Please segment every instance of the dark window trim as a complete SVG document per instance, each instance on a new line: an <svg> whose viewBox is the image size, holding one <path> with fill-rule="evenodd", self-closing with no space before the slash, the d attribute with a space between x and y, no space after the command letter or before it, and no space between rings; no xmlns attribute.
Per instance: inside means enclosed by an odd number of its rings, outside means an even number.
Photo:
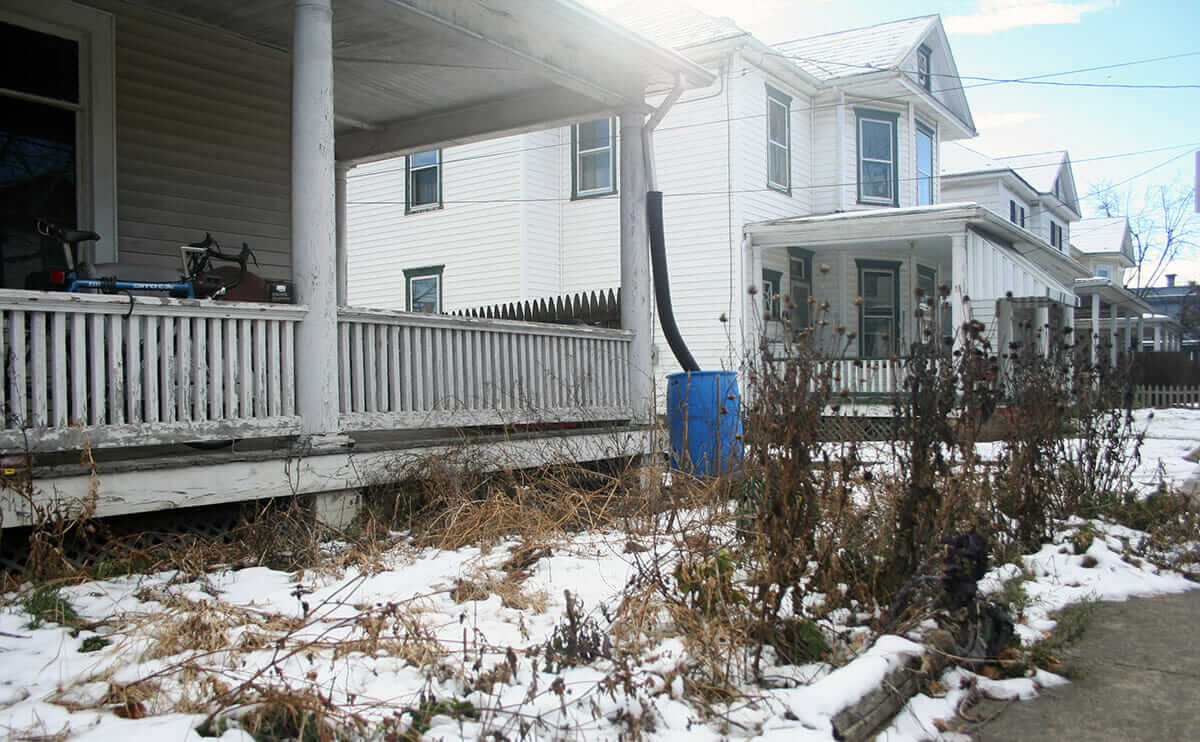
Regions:
<svg viewBox="0 0 1200 742"><path fill-rule="evenodd" d="M914 159L916 163L917 205L920 205L920 172L919 149L916 145L917 137L923 134L929 137L930 143L930 170L929 174L930 184L930 205L936 204L936 190L937 150L936 144L937 140L936 129L932 126L926 124L919 120L915 120L916 128L914 135Z"/></svg>
<svg viewBox="0 0 1200 742"><path fill-rule="evenodd" d="M922 43L917 50L918 61L917 66L917 74L918 84L927 91L931 92L932 66L932 48ZM925 72L921 72L921 60L925 61Z"/></svg>
<svg viewBox="0 0 1200 742"><path fill-rule="evenodd" d="M764 304L764 313L769 316L770 320L781 320L782 278L782 272L773 269L763 268L762 272ZM766 283L772 282L775 289L774 296L770 295L766 289Z"/></svg>
<svg viewBox="0 0 1200 742"><path fill-rule="evenodd" d="M1017 206L1015 200L1010 199L1010 214L1009 218L1011 223L1018 224L1017 213Z"/></svg>
<svg viewBox="0 0 1200 742"><path fill-rule="evenodd" d="M791 179L791 152L790 107L792 97L774 87L769 84L765 84L767 102L766 131L767 145L766 180L768 188L792 196ZM771 179L771 154L772 146L779 146L771 140L770 129L771 101L777 102L782 105L784 109L786 142L784 146L787 184L773 183Z"/></svg>
<svg viewBox="0 0 1200 742"><path fill-rule="evenodd" d="M1019 207L1019 213L1020 219L1019 226L1025 229L1026 225L1026 210L1023 205Z"/></svg>
<svg viewBox="0 0 1200 742"><path fill-rule="evenodd" d="M856 120L856 163L857 203L865 205L886 205L899 206L898 128L899 114L867 108L855 108ZM879 199L864 200L862 192L862 124L864 120L887 122L892 128L892 145L891 160L893 193L890 201Z"/></svg>
<svg viewBox="0 0 1200 742"><path fill-rule="evenodd" d="M429 277L434 276L438 278L438 292L437 301L439 314L444 312L443 292L444 286L443 276L445 264L436 265L405 269L403 271L405 280L404 285L406 311L412 312L412 293L410 288L412 279Z"/></svg>
<svg viewBox="0 0 1200 742"><path fill-rule="evenodd" d="M570 128L571 136L570 152L571 166L571 201L583 200L614 195L618 193L618 185L619 179L617 167L618 163L617 152L618 141L617 130L617 122L615 117L609 117L609 136L610 142L609 149L610 171L612 175L612 181L610 187L602 190L598 189L583 193L579 192L578 167L579 156L578 145L578 124L572 124ZM599 119L593 119L583 123L590 123Z"/></svg>
<svg viewBox="0 0 1200 742"><path fill-rule="evenodd" d="M863 283L862 278L864 270L890 270L893 274L893 289L894 301L893 330L891 334L891 352L888 357L895 355L899 347L900 315L900 271L902 263L898 261L891 261L855 258L857 278L857 297L863 297ZM858 352L859 358L867 358L863 353L863 349L865 322L865 312L860 309L858 313Z"/></svg>
<svg viewBox="0 0 1200 742"><path fill-rule="evenodd" d="M443 168L442 149L424 150L418 154L430 151L437 152L437 164L432 166L421 166L421 169L436 167L437 173L437 203L412 205L412 170L411 161L412 155L405 155L405 215L443 209L443 193L442 172Z"/></svg>

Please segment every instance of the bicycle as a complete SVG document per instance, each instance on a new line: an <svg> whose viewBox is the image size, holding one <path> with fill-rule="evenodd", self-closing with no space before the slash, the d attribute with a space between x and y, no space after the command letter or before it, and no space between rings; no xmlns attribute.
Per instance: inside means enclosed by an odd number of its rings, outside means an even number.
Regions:
<svg viewBox="0 0 1200 742"><path fill-rule="evenodd" d="M129 280L118 278L115 271L130 267L115 263L94 263L78 260L79 243L99 241L100 237L96 232L84 230L67 230L40 218L36 223L38 233L58 242L62 246L66 269L49 271L49 283L52 287L72 293L105 293L162 292L173 298L204 299L217 299L240 284L246 276L248 261L258 264L252 251L245 242L237 254L224 253L208 232L200 242L180 246L183 269L182 275L175 274L177 280ZM235 263L240 267L237 276L228 282L215 273L211 263L215 260ZM141 272L163 274L164 269L142 265Z"/></svg>

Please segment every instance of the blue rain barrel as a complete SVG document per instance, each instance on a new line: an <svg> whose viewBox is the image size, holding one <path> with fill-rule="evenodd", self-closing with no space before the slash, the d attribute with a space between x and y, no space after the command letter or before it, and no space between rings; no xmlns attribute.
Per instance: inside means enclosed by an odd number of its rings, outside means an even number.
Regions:
<svg viewBox="0 0 1200 742"><path fill-rule="evenodd" d="M667 377L667 409L671 462L673 468L699 476L717 476L738 469L742 455L740 400L736 371L698 371L672 374Z"/></svg>

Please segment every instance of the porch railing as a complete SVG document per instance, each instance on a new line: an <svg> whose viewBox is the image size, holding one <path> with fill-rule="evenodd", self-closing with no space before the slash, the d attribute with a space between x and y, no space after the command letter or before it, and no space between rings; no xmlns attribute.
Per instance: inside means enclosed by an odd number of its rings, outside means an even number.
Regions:
<svg viewBox="0 0 1200 742"><path fill-rule="evenodd" d="M630 418L627 359L632 333L624 330L405 313L382 310L342 309L339 314L340 421L344 431L479 425L614 420Z"/></svg>
<svg viewBox="0 0 1200 742"><path fill-rule="evenodd" d="M1135 388L1133 399L1133 408L1200 408L1200 387L1192 386L1143 385Z"/></svg>
<svg viewBox="0 0 1200 742"><path fill-rule="evenodd" d="M240 303L219 303L163 298L0 291L0 331L4 346L0 406L4 413L0 446L5 452L72 449L87 446L141 445L294 434L299 428L294 391L294 328L305 312L304 307Z"/></svg>
<svg viewBox="0 0 1200 742"><path fill-rule="evenodd" d="M832 365L832 390L836 395L845 391L852 395L865 396L894 394L903 388L904 374L904 364L902 360L881 359L877 360L865 360L844 359L820 362Z"/></svg>

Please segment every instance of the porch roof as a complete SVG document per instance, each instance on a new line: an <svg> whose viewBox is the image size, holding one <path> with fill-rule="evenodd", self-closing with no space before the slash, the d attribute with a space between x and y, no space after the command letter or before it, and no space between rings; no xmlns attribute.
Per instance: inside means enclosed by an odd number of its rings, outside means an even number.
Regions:
<svg viewBox="0 0 1200 742"><path fill-rule="evenodd" d="M1069 287L1075 280L1092 276L1082 264L1027 230L1016 225L977 203L951 203L916 207L874 209L805 217L793 217L748 224L744 230L754 243L763 246L782 246L809 243L846 243L876 240L897 240L944 235L968 228L973 228L1007 245L1018 254L1033 261Z"/></svg>
<svg viewBox="0 0 1200 742"><path fill-rule="evenodd" d="M713 76L674 52L662 48L570 0L490 0L486 5L472 0L338 0L333 13L335 131L337 160L352 162L526 131L633 108L649 110L644 101L647 86L670 87L678 77L686 86L707 85ZM230 31L259 43L286 51L292 47L293 0L132 0L138 4Z"/></svg>
<svg viewBox="0 0 1200 742"><path fill-rule="evenodd" d="M1136 311L1139 315L1153 314L1154 308L1142 298L1115 283L1110 278L1094 277L1085 279L1079 279L1075 281L1075 292L1080 298L1099 295L1101 300L1110 305L1115 305L1125 310Z"/></svg>

